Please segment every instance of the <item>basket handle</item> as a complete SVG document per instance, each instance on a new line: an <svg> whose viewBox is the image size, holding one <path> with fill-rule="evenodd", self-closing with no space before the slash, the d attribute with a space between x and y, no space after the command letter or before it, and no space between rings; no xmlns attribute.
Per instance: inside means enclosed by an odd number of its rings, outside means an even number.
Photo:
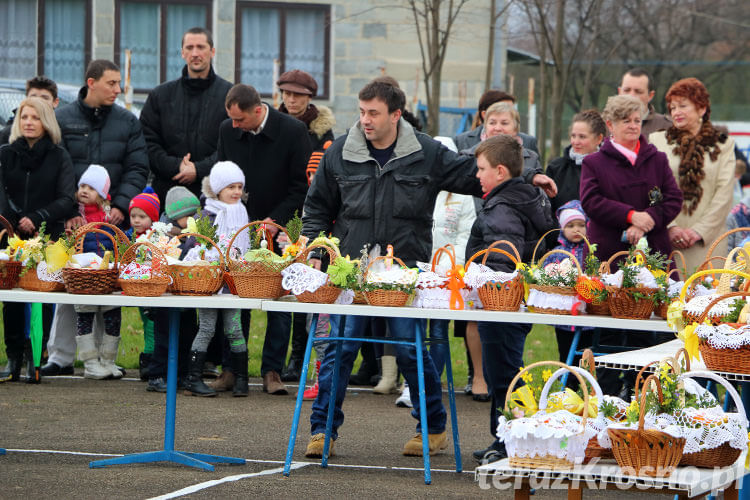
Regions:
<svg viewBox="0 0 750 500"><path fill-rule="evenodd" d="M510 383L507 391L505 400L504 411L509 411L508 402L511 398L511 395L517 383L521 378L523 374L534 368L541 366L555 366L566 369L574 375L578 380L581 387L585 387L585 382L583 376L578 372L562 362L549 360L550 361L541 361L535 362L525 367L517 373ZM587 411L589 399L588 398L588 391L584 391L584 414L583 419L584 429L588 411Z"/></svg>
<svg viewBox="0 0 750 500"><path fill-rule="evenodd" d="M576 257L571 253L565 250L561 249L553 249L544 254L537 263L537 265L542 265L548 256L553 254L558 253L565 255L575 264L580 276L584 275L582 269Z"/></svg>
<svg viewBox="0 0 750 500"><path fill-rule="evenodd" d="M150 242L146 241L138 241L128 247L122 256L119 262L121 268L133 261L136 256L136 251L138 247L145 246L152 252L152 263L149 276L154 277L157 268L162 270L156 273L163 276L167 276L167 261L162 251L156 246ZM158 261L158 268L155 264L155 261Z"/></svg>
<svg viewBox="0 0 750 500"><path fill-rule="evenodd" d="M92 222L84 225L78 228L79 231L84 230L86 231L93 228L102 229L100 228L104 227L111 229L121 243L130 243L130 240L124 232L117 226L110 223L104 222Z"/></svg>
<svg viewBox="0 0 750 500"><path fill-rule="evenodd" d="M488 253L499 253L506 256L513 262L517 265L519 261L516 261L514 256L512 254L505 250L497 248L489 248L480 250L470 257L465 266L467 270L469 266L477 257L484 255L482 262L483 266L487 259Z"/></svg>
<svg viewBox="0 0 750 500"><path fill-rule="evenodd" d="M725 294L720 295L711 301L707 306L697 321L699 325L703 323L707 316L710 309L716 304L725 299L733 297L737 297L741 296L745 297L750 295L750 291L739 291L737 292L732 292Z"/></svg>
<svg viewBox="0 0 750 500"><path fill-rule="evenodd" d="M442 254L446 254L449 258L451 262L451 268L456 267L455 248L452 244L449 243L444 246L437 249L434 254L431 263L431 271L435 272L438 262L439 264L440 258L439 258Z"/></svg>
<svg viewBox="0 0 750 500"><path fill-rule="evenodd" d="M579 367L571 366L566 366L555 371L545 384L540 395L539 410L545 410L547 406L547 399L548 393L554 381L563 374L567 372L578 373L589 382L596 395L598 404L597 406L598 414L601 414L601 407L604 401L602 389L594 377L587 371ZM584 408L582 421L581 423L584 430L588 416L589 406L589 390L582 390L584 397ZM580 386L585 389L585 385ZM578 377L580 382L580 377Z"/></svg>
<svg viewBox="0 0 750 500"><path fill-rule="evenodd" d="M553 228L544 233L539 239L536 244L532 253L531 264L533 265L536 260L536 254L539 247L541 243L545 240L546 236L554 232L559 232L563 230L560 228Z"/></svg>
<svg viewBox="0 0 750 500"><path fill-rule="evenodd" d="M372 265L379 260L385 260L388 258L395 260L402 268L409 269L403 262L400 258L393 256L379 256L374 259L370 260L364 274L365 281L369 273L369 271Z"/></svg>
<svg viewBox="0 0 750 500"><path fill-rule="evenodd" d="M212 246L218 250L219 259L220 263L220 267L223 269L227 266L223 255L217 243L210 238L199 233L181 233L174 237L180 240L184 238L193 237L201 239Z"/></svg>
<svg viewBox="0 0 750 500"><path fill-rule="evenodd" d="M657 360L654 360L643 366L639 371L636 378L634 388L634 395L637 400L640 393L640 387L646 373L647 368L654 365L658 365L661 361ZM645 378L649 377L646 374Z"/></svg>
<svg viewBox="0 0 750 500"><path fill-rule="evenodd" d="M678 250L674 250L668 255L668 260L673 262L675 265L674 271L678 269L676 260L673 258L677 255L680 259L682 264L681 270L682 268L682 276L686 278L688 273L686 260L683 253ZM679 282L679 277L678 280Z"/></svg>
<svg viewBox="0 0 750 500"><path fill-rule="evenodd" d="M731 396L736 406L744 427L748 427L748 422L745 410L740 396L734 387L722 377L713 372L700 370L698 371L690 371L682 373L678 378L678 380L683 380L686 378L708 378L723 386Z"/></svg>
<svg viewBox="0 0 750 500"><path fill-rule="evenodd" d="M673 358L678 369L682 370L680 363L680 358L684 359L685 363L685 369L682 373L690 371L691 367L689 354L684 347L680 347L676 352Z"/></svg>
<svg viewBox="0 0 750 500"><path fill-rule="evenodd" d="M706 260L710 260L713 252L720 242L721 241L726 238L730 235L739 232L746 232L750 231L750 227L738 227L740 228L735 228L726 232L718 237L711 245L708 250L706 256Z"/></svg>
<svg viewBox="0 0 750 500"><path fill-rule="evenodd" d="M226 255L226 262L228 263L230 260L230 253L233 244L237 236L244 230L257 225L271 225L282 231L289 237L288 233L284 227L272 222L258 220L249 222L238 229L230 240L227 246ZM269 250L273 250L273 238L269 238Z"/></svg>
<svg viewBox="0 0 750 500"><path fill-rule="evenodd" d="M638 430L643 432L644 428L645 408L646 396L650 387L653 385L649 383L652 382L652 380L657 389L658 398L660 405L663 401L663 394L660 382L657 376L652 374L647 377L644 383L644 388L640 397L639 420L639 424Z"/></svg>
<svg viewBox="0 0 750 500"><path fill-rule="evenodd" d="M9 221L4 217L0 214L0 223L3 227L6 232L8 237L13 237L15 233L14 232L13 228ZM0 232L0 237L1 239L2 235Z"/></svg>
<svg viewBox="0 0 750 500"><path fill-rule="evenodd" d="M514 255L517 262L521 262L522 260L520 255L517 249L514 244L507 240L498 240L489 245L488 249L491 249L503 244L509 247Z"/></svg>
<svg viewBox="0 0 750 500"><path fill-rule="evenodd" d="M715 270L709 270L699 271L693 274L687 278L681 290L679 297L680 301L684 304L687 291L691 283L696 279L703 276L711 274L722 274L727 273L742 277L746 279L750 284L750 274L743 272L730 269L719 269Z"/></svg>
<svg viewBox="0 0 750 500"><path fill-rule="evenodd" d="M594 356L593 352L590 348L586 348L583 353L579 362L579 366L587 370L592 376L596 377L596 369Z"/></svg>
<svg viewBox="0 0 750 500"><path fill-rule="evenodd" d="M330 262L333 263L341 254L334 248L327 244L323 243L317 243L307 247L301 252L298 255L295 259L295 262L303 263L307 263L307 257L311 250L318 248L322 248L326 250L329 256Z"/></svg>
<svg viewBox="0 0 750 500"><path fill-rule="evenodd" d="M115 236L108 232L93 226L85 230L86 226L83 226L77 230L75 234L75 248L77 253L81 253L83 249L83 244L84 238L87 233L99 233L109 238L113 245L113 251L115 267L119 268L119 263L120 259L117 241L115 240ZM99 224L105 224L104 222Z"/></svg>

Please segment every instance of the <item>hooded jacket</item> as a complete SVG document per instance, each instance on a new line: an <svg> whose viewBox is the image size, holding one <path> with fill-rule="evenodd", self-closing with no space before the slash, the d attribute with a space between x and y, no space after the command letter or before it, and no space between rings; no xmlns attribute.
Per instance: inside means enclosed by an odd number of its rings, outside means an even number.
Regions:
<svg viewBox="0 0 750 500"><path fill-rule="evenodd" d="M340 238L342 254L357 257L364 245L380 244L382 249L391 243L394 248L394 255L400 258L408 265L414 265L415 261L426 261L431 257L433 211L438 193L442 190L463 194L480 195L481 191L477 178L474 158L456 154L425 134L416 131L402 118L398 124L398 132L394 151L390 160L382 168L371 155L359 122L344 136L340 137L326 150L305 201L303 220L303 235L313 238L322 231Z"/></svg>
<svg viewBox="0 0 750 500"><path fill-rule="evenodd" d="M228 118L224 104L226 95L233 84L217 76L212 67L207 79L189 79L186 65L182 71L182 77L162 84L153 89L147 99L139 118L143 128L143 133L148 146L149 164L154 175L153 186L162 204L164 203L166 192L177 183L171 179L178 173L183 158L187 153L191 154L190 161L195 164L197 176L195 181L186 187L199 197L201 189L201 179L209 174L211 168L216 161L216 150L218 141L219 125Z"/></svg>
<svg viewBox="0 0 750 500"><path fill-rule="evenodd" d="M117 105L92 108L84 102L88 88L84 86L79 92L77 101L58 108L56 116L62 132L62 140L60 145L68 151L73 161L76 182L90 164L99 164L107 169L111 183L110 193L112 206L121 210L127 216L129 203L132 198L143 191L148 177L148 160L147 149L139 121L132 113Z"/></svg>
<svg viewBox="0 0 750 500"><path fill-rule="evenodd" d="M73 166L69 154L60 146L54 144L46 134L30 149L25 138L19 138L11 144L3 146L0 150L0 184L0 212L15 228L21 218L28 217L38 230L42 222L46 222L46 233L56 240L62 232L65 220L75 208L73 196L75 189Z"/></svg>
<svg viewBox="0 0 750 500"><path fill-rule="evenodd" d="M485 249L498 240L506 240L513 244L524 262L530 262L535 247L540 237L554 225L548 199L541 189L525 183L521 177L515 177L495 187L487 196L484 205L479 212L472 228L466 250L466 260L479 250ZM498 253L491 253L485 264L497 271L511 272L517 266L507 257Z"/></svg>

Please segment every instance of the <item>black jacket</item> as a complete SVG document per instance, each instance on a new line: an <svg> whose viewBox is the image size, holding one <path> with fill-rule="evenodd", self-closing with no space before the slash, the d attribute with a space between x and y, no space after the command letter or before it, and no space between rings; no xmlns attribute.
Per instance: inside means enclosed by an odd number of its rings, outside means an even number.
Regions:
<svg viewBox="0 0 750 500"><path fill-rule="evenodd" d="M553 223L548 200L545 194L538 188L525 183L519 176L509 180L494 188L487 196L483 207L477 214L466 248L466 260L478 251L487 248L496 240L506 240L513 244L524 262L530 262L534 248L540 237L551 228ZM491 253L486 264L494 270L509 272L516 268L510 259L500 253ZM537 257L543 255L544 248L539 248ZM502 245L497 248L508 250Z"/></svg>
<svg viewBox="0 0 750 500"><path fill-rule="evenodd" d="M190 79L187 75L187 67L183 67L182 77L159 85L151 91L141 112L140 119L148 149L150 168L154 175L152 186L163 204L167 190L178 184L171 179L178 173L181 161L188 152L192 155L190 159L195 165L198 178L191 184L185 186L200 197L201 179L209 174L211 168L216 161L216 151L221 123L227 119L225 107L225 97L232 84L216 75L211 67L208 79Z"/></svg>
<svg viewBox="0 0 750 500"><path fill-rule="evenodd" d="M312 152L305 124L297 119L266 106L268 114L266 123L262 131L256 135L233 127L232 121L228 119L221 124L217 152L219 161L230 160L236 163L245 173L245 189L248 193L247 207L250 220L259 220L269 217L281 225L285 225L294 215L295 210L301 211L307 190L306 166Z"/></svg>
<svg viewBox="0 0 750 500"><path fill-rule="evenodd" d="M63 232L65 220L74 209L75 181L72 162L68 153L61 147L53 143L46 134L30 149L24 137L0 148L0 213L16 228L19 220L24 217L28 217L38 230L42 222L46 222L47 228L46 232L55 239Z"/></svg>
<svg viewBox="0 0 750 500"><path fill-rule="evenodd" d="M393 157L382 168L370 155L363 132L358 124L350 129L347 135L337 138L324 155L306 198L303 219L303 234L314 238L320 231L331 232L341 240L341 253L356 258L365 244L393 245L395 255L411 266L418 260L427 262L431 255L432 239L432 216L437 195L442 190L464 194L478 195L482 192L476 176L475 158L456 154L425 134L416 131L401 118Z"/></svg>
<svg viewBox="0 0 750 500"><path fill-rule="evenodd" d="M576 199L580 199L580 187L581 165L577 165L569 156L570 146L565 148L562 156L551 161L547 167L546 174L555 181L558 188L558 195L551 199L553 214L561 206L570 201Z"/></svg>
<svg viewBox="0 0 750 500"><path fill-rule="evenodd" d="M146 184L148 173L148 158L147 149L139 121L132 113L117 105L92 108L83 102L88 89L84 86L79 93L77 101L58 108L56 116L62 132L62 146L69 152L73 162L76 182L91 163L104 166L109 173L111 185L110 194L112 205L127 214L130 200L142 191Z"/></svg>

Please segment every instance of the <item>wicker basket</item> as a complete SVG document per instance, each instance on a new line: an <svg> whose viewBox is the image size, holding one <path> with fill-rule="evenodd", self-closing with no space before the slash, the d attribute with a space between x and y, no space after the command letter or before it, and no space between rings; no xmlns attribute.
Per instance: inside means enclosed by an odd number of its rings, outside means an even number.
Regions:
<svg viewBox="0 0 750 500"><path fill-rule="evenodd" d="M167 261L163 254L156 246L149 242L144 241L135 243L128 248L123 255L120 262L120 269L125 267L136 259L138 251L143 246L151 252L151 264L150 277L147 279L125 279L119 278L119 283L122 289L123 295L149 297L154 297L159 296L165 293L171 281L169 274Z"/></svg>
<svg viewBox="0 0 750 500"><path fill-rule="evenodd" d="M212 295L218 292L224 284L225 262L223 254L219 251L219 265L194 265L190 266L178 265L173 264L168 266L168 271L172 281L168 291L176 295L203 296ZM197 233L182 233L176 237L180 239L191 237L201 239L218 250L218 246L214 241L207 237Z"/></svg>
<svg viewBox="0 0 750 500"><path fill-rule="evenodd" d="M369 305L377 306L396 307L402 307L406 305L411 298L412 294L397 290L374 289L370 291L363 291L366 300ZM385 260L391 258L404 268L406 267L402 260L396 257L379 256L370 261L366 269L364 278L366 283L369 272L372 265L379 260Z"/></svg>
<svg viewBox="0 0 750 500"><path fill-rule="evenodd" d="M22 270L22 263L19 261L8 260L6 261L0 261L0 289L10 289L17 286L20 274ZM14 236L14 232L12 226L7 219L0 215L0 224L4 227L0 232L0 239L4 235L10 238Z"/></svg>
<svg viewBox="0 0 750 500"><path fill-rule="evenodd" d="M123 244L129 241L121 230L112 224L98 222L87 224L79 228L75 234L75 253L82 253L85 235L89 233L99 233L110 239L113 245L114 265L112 269L79 269L67 267L62 268L63 281L67 292L73 294L110 294L115 290L119 273L118 265L119 257L118 241ZM106 227L114 232L115 236L99 228Z"/></svg>
<svg viewBox="0 0 750 500"><path fill-rule="evenodd" d="M576 297L578 293L574 287L565 287L544 285L532 284L528 284L528 289L551 294ZM580 264L572 253L561 249L554 249L543 255L537 262L537 264L543 264L548 256L557 253L563 254L571 260L575 265L578 271L578 275L582 277L583 273ZM571 315L572 311L568 309L544 308L534 306L530 306L529 310L535 313L565 315Z"/></svg>
<svg viewBox="0 0 750 500"><path fill-rule="evenodd" d="M283 295L282 279L281 270L288 266L291 262L276 263L252 262L236 261L231 258L230 254L234 240L244 230L254 226L271 225L286 233L285 228L272 222L254 221L244 225L238 230L229 242L225 257L235 292L239 296L245 298L253 298L276 299Z"/></svg>
<svg viewBox="0 0 750 500"><path fill-rule="evenodd" d="M611 315L608 298L598 303L593 302L586 305L586 310L587 314L592 315L596 315L609 316Z"/></svg>
<svg viewBox="0 0 750 500"><path fill-rule="evenodd" d="M343 289L331 284L329 279L325 284L313 292L306 291L300 294L296 295L297 301L305 303L313 303L332 304L337 300ZM332 248L328 245L322 244L315 244L308 247L299 254L294 262L306 263L310 251L316 248L322 248L326 250L329 256L330 262L333 263L340 255L336 249Z"/></svg>
<svg viewBox="0 0 750 500"><path fill-rule="evenodd" d="M555 379L567 371L573 374L577 379L581 388L586 387L585 379L587 379L596 392L601 402L601 389L591 375L581 368L569 366L557 361L540 361L528 365L513 378L506 394L504 411L509 412L508 404L516 385L525 373L534 368L551 365L559 367L546 382L541 394L539 404L539 411L545 411L547 404L547 395ZM576 462L584 459L585 455L575 457L569 456L562 458L547 454L522 457L513 454L516 444L506 442L506 446L509 450L509 463L511 467L531 469L541 469L562 470L574 468ZM584 408L581 423L580 437L585 432L589 406L589 391L584 389ZM533 441L541 438L527 436L523 441L533 449L535 448ZM545 440L560 440L561 438L550 437ZM578 439L578 435L570 439ZM564 439L569 442L569 438Z"/></svg>
<svg viewBox="0 0 750 500"><path fill-rule="evenodd" d="M524 282L520 272L512 279L503 283L486 283L481 287L477 289L477 293L485 310L500 311L518 311L524 296ZM513 244L506 240L499 240L492 243L487 249L479 251L472 255L466 263L466 269L477 258L483 255L482 264L485 265L490 253L499 253L508 257L516 266L521 262L521 258L517 250ZM493 247L500 244L504 244L509 247L512 253L505 250Z"/></svg>
<svg viewBox="0 0 750 500"><path fill-rule="evenodd" d="M682 466L692 466L702 468L726 467L735 463L743 452L742 449L733 448L727 441L721 445L715 448L708 449L693 453L683 454L679 464ZM735 388L723 378L712 372L700 371L694 372L686 372L680 375L680 379L691 378L707 378L723 386L726 391L725 397L732 397L738 412L741 421L746 429L748 423L746 413L740 397Z"/></svg>
<svg viewBox="0 0 750 500"><path fill-rule="evenodd" d="M612 450L616 461L626 474L643 475L654 477L666 477L670 475L680 462L685 444L685 438L677 438L663 432L653 429L644 429L645 405L647 392L651 382L655 382L659 401L663 401L662 389L658 377L651 375L646 379L640 399L640 415L637 429L608 428L607 431L612 443Z"/></svg>
<svg viewBox="0 0 750 500"><path fill-rule="evenodd" d="M64 291L65 287L64 283L57 281L45 281L38 279L36 268L30 268L21 274L18 281L18 286L23 289L31 291L46 292L53 292Z"/></svg>
<svg viewBox="0 0 750 500"><path fill-rule="evenodd" d="M716 348L710 345L705 340L701 339L699 343L699 350L707 368L717 371L725 372L750 374L750 345L744 345L737 349L723 348ZM732 297L742 297L750 295L750 291L744 291L740 292L732 292L718 296L710 302L701 315L696 321L699 324L703 324L711 308L720 301Z"/></svg>
<svg viewBox="0 0 750 500"><path fill-rule="evenodd" d="M654 302L648 297L656 293L659 289L653 288L640 287L628 288L619 288L607 285L608 301L612 317L628 319L649 319L655 308ZM635 293L640 293L647 296L643 298L637 299L632 295Z"/></svg>

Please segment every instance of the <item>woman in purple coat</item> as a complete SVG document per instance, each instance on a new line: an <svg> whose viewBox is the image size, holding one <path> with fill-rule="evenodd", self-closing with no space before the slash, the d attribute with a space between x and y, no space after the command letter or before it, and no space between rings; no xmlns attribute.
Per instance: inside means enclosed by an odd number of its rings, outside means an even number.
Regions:
<svg viewBox="0 0 750 500"><path fill-rule="evenodd" d="M582 164L580 188L580 200L589 219L588 235L591 242L597 244L596 256L604 261L615 253L636 244L641 237L646 236L650 248L668 255L672 250L666 226L678 215L682 205L682 194L675 181L665 154L659 151L641 136L641 119L647 112L640 100L631 96L624 95L609 97L602 115L612 136L604 140L598 152L586 156Z"/></svg>

